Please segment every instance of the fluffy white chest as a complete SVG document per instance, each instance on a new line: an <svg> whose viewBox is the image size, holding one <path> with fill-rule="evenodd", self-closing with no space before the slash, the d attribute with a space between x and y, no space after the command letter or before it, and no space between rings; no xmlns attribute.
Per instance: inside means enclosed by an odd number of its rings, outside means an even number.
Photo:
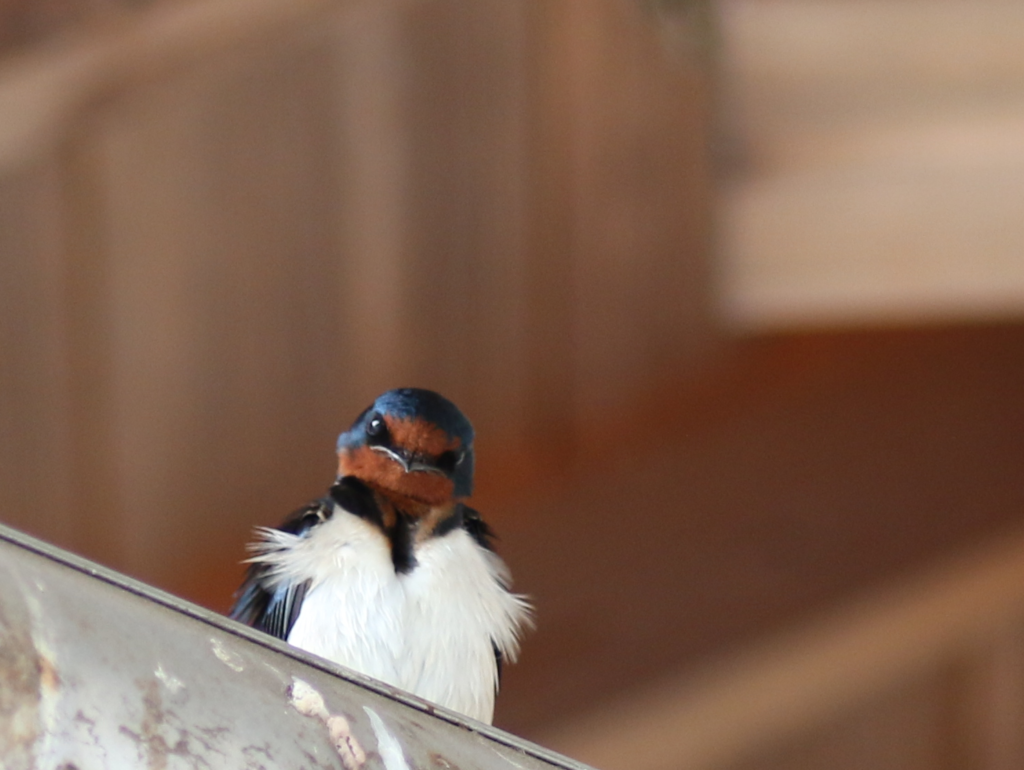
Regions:
<svg viewBox="0 0 1024 770"><path fill-rule="evenodd" d="M283 580L313 580L287 641L301 648L487 723L492 719L497 678L494 646L512 660L517 650L517 634L527 615L525 601L503 588L504 565L496 555L478 545L467 532L459 528L439 538L430 538L415 547L416 566L406 574L395 573L388 541L377 527L336 507L334 515L306 538L291 538L273 557L277 573Z"/></svg>

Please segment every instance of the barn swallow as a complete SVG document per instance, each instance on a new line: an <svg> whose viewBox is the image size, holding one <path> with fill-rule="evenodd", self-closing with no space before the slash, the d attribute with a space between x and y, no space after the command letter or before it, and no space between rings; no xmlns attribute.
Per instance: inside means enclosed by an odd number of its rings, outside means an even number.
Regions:
<svg viewBox="0 0 1024 770"><path fill-rule="evenodd" d="M296 511L278 528L258 528L248 571L229 616L301 648L480 721L490 724L503 661L516 659L521 631L530 623L530 607L525 597L511 592L509 571L492 548L493 533L477 512L463 502L473 493L474 428L458 408L439 394L425 389L403 388L385 392L337 439L338 476L326 496Z"/></svg>

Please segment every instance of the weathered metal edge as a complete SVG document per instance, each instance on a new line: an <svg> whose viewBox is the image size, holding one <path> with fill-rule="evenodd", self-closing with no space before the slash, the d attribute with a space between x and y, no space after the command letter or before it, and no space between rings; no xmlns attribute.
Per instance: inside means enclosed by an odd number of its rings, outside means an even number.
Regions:
<svg viewBox="0 0 1024 770"><path fill-rule="evenodd" d="M514 735L427 702L322 658L305 652L284 642L217 613L27 534L0 523L0 540L82 573L137 596L271 651L291 658L325 673L458 727L549 764L569 770L594 770L587 765Z"/></svg>

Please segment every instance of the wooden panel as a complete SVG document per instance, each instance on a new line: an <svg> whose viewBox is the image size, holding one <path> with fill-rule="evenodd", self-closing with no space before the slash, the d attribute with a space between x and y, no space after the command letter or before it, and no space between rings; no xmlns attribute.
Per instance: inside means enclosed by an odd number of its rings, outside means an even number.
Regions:
<svg viewBox="0 0 1024 770"><path fill-rule="evenodd" d="M674 680L667 677L548 737L552 747L600 767L660 770L676 767L717 768L885 767L915 769L1012 766L1019 756L1021 725L1016 719L1024 705L1019 669L1021 665L1020 627L1024 626L1024 538L1018 529L1011 538L1004 535L941 566L898 582L819 615L816 619L750 645Z"/></svg>
<svg viewBox="0 0 1024 770"><path fill-rule="evenodd" d="M527 94L523 3L462 1L420 4L409 9L399 23L402 56L400 121L406 132L407 174L404 191L406 250L403 268L401 313L405 348L401 358L406 381L420 382L447 392L477 418L477 430L485 435L508 431L510 441L521 432L525 412L527 360L524 278L527 192L525 185Z"/></svg>
<svg viewBox="0 0 1024 770"><path fill-rule="evenodd" d="M709 267L697 255L707 252L712 218L707 156L708 84L703 71L662 45L651 19L639 13L633 0L603 3L601 13L593 13L594 3L575 0L570 25L558 43L566 52L569 85L562 96L572 105L572 142L566 149L572 166L571 195L573 210L571 254L572 330L579 409L584 414L628 400L642 383L655 381L676 370L680 355L695 355L709 339Z"/></svg>
<svg viewBox="0 0 1024 770"><path fill-rule="evenodd" d="M960 675L961 680L952 709L962 740L962 751L970 757L968 766L996 770L1011 770L1024 766L1024 618L1007 616L1003 623L982 636L966 652Z"/></svg>
<svg viewBox="0 0 1024 770"><path fill-rule="evenodd" d="M1024 7L1006 0L966 3L949 0L923 4L909 0L862 2L766 2L738 0L722 3L726 118L739 152L724 190L722 214L723 308L738 325L758 329L849 324L1019 317L1024 309L1024 271L1019 255L1024 247L1024 64L1018 43L1024 30Z"/></svg>
<svg viewBox="0 0 1024 770"><path fill-rule="evenodd" d="M314 39L251 61L228 57L116 101L93 123L93 140L102 159L103 225L110 270L109 284L116 461L126 519L126 564L131 571L159 582L180 571L175 549L201 559L236 550L248 524L302 502L287 496L296 487L315 490L331 477L333 436L340 419L356 410L361 400L344 386L345 335L341 334L335 230L332 224L336 168L322 159L331 158L329 56L322 39Z"/></svg>
<svg viewBox="0 0 1024 770"><path fill-rule="evenodd" d="M72 448L67 315L65 302L68 289L62 250L66 219L60 164L53 158L47 158L0 179L0 323L0 506L7 522L63 545L80 549L83 544L76 527L73 494L75 471Z"/></svg>
<svg viewBox="0 0 1024 770"><path fill-rule="evenodd" d="M570 466L578 417L594 405L626 400L667 370L686 366L709 337L703 268L705 225L701 74L663 49L654 19L626 0L550 3L453 0L345 3L217 0L126 10L117 24L84 26L48 47L21 52L0 67L0 170L11 171L49 153L58 157L59 197L67 206L67 237L52 252L67 292L61 295L68 406L68 465L78 482L74 520L82 523L76 542L88 554L149 580L190 593L210 581L181 563L230 563L241 556L248 525L272 521L324 488L333 474L333 439L361 407L384 388L413 383L447 392L475 419L491 468L520 455L538 435L570 438L544 442L562 467Z"/></svg>
<svg viewBox="0 0 1024 770"><path fill-rule="evenodd" d="M939 675L905 683L854 709L781 746L765 751L755 759L730 766L731 770L846 770L933 770L970 767L958 741L959 736L948 719L953 691L946 676Z"/></svg>
<svg viewBox="0 0 1024 770"><path fill-rule="evenodd" d="M676 370L680 356L695 356L711 337L707 263L696 256L708 250L711 199L706 159L709 98L705 72L690 59L679 58L664 44L651 17L638 13L636 3L619 1L597 3L569 0L545 5L534 4L537 55L545 66L535 74L541 111L536 126L535 174L544 190L537 197L535 223L543 248L560 250L543 256L546 266L536 282L549 285L550 303L562 311L568 339L536 331L536 337L550 336L548 355L574 361L569 373L577 419L605 405L618 404L641 385ZM547 385L556 394L565 382ZM552 405L564 415L568 404Z"/></svg>

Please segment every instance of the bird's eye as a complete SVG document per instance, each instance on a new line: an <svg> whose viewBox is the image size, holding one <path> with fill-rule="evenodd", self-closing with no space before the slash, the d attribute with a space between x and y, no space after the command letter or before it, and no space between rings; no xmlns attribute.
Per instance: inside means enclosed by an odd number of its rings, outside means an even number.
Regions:
<svg viewBox="0 0 1024 770"><path fill-rule="evenodd" d="M367 424L365 431L368 438L375 443L383 443L386 441L388 434L387 426L382 416L378 414L372 417Z"/></svg>
<svg viewBox="0 0 1024 770"><path fill-rule="evenodd" d="M452 474L455 470L457 466L461 464L465 456L465 452L458 452L449 450L443 453L437 458L436 463L437 467L446 474Z"/></svg>

